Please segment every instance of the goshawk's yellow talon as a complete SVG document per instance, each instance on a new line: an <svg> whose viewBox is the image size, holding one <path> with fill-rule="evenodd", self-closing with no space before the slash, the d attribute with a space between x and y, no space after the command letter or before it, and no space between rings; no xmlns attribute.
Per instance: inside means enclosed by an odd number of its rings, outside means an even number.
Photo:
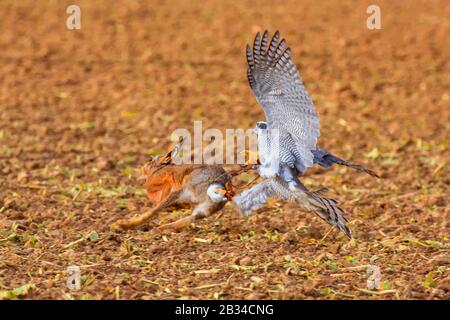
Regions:
<svg viewBox="0 0 450 320"><path fill-rule="evenodd" d="M253 165L258 164L259 160L259 156L258 152L255 152L247 149L245 150L244 150L240 153L244 153L246 158L248 159L245 163L245 165Z"/></svg>

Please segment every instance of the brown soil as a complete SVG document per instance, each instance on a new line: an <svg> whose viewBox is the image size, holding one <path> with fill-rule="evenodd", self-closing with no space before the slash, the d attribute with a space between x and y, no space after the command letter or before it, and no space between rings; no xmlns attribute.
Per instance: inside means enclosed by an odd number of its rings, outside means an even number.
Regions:
<svg viewBox="0 0 450 320"><path fill-rule="evenodd" d="M241 1L237 2L203 1L93 1L76 1L82 11L82 30L66 30L66 7L75 1L4 1L0 2L0 275L0 295L36 299L171 299L176 298L219 299L450 299L448 190L449 192L450 49L448 45L450 6L448 1L379 1L382 12L382 30L367 30L366 25L368 1ZM181 232L160 234L147 232L159 219L140 229L123 232L111 232L107 224L148 206L143 187L136 181L135 172L148 156L163 151L174 128L191 128L194 120L204 120L204 127L229 128L249 128L264 117L247 84L244 45L263 29L280 30L292 48L294 57L321 116L321 145L346 158L366 165L384 176L380 181L344 168L312 169L303 181L309 187L329 186L332 196L341 200L356 239L349 241L311 214L276 202L245 220L228 204L222 215L204 220ZM66 269L70 265L81 266L83 286L79 292L66 288ZM381 267L382 283L380 290L366 291L368 263ZM177 211L162 220L188 213Z"/></svg>

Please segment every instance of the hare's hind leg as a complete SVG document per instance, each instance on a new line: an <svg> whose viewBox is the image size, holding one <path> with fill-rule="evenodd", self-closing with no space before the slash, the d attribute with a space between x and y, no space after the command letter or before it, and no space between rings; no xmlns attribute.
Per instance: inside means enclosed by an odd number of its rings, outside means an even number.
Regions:
<svg viewBox="0 0 450 320"><path fill-rule="evenodd" d="M127 219L121 219L117 221L111 225L112 228L116 228L129 229L140 225L144 223L154 216L160 211L172 205L176 204L181 195L181 191L176 191L171 194L163 201L155 207L144 213L135 217Z"/></svg>

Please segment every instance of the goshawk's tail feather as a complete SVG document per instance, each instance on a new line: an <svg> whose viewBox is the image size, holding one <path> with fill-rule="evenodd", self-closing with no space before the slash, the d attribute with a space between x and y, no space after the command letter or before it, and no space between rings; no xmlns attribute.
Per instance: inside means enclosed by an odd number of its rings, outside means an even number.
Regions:
<svg viewBox="0 0 450 320"><path fill-rule="evenodd" d="M336 227L339 230L346 234L351 239L351 231L347 225L348 220L345 218L343 210L337 205L337 201L333 199L327 198L321 196L317 193L308 192L308 197L307 199L310 205L312 210L322 219L329 224Z"/></svg>
<svg viewBox="0 0 450 320"><path fill-rule="evenodd" d="M375 177L380 178L378 174L371 170L361 165L357 164L351 163L342 159L323 149L319 148L313 151L314 159L313 158L314 163L318 164L323 167L327 168L335 164L346 166L351 168L365 173Z"/></svg>

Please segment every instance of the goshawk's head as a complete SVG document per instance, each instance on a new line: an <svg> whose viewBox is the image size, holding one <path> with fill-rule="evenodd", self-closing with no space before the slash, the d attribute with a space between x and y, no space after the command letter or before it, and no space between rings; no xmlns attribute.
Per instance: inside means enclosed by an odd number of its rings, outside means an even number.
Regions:
<svg viewBox="0 0 450 320"><path fill-rule="evenodd" d="M228 201L225 195L226 194L226 190L224 186L222 184L218 183L213 183L208 187L207 192L208 195L211 200L216 203Z"/></svg>
<svg viewBox="0 0 450 320"><path fill-rule="evenodd" d="M256 122L256 124L254 130L253 128L253 133L257 134L258 135L262 133L263 131L267 130L268 126L266 121L260 121Z"/></svg>

